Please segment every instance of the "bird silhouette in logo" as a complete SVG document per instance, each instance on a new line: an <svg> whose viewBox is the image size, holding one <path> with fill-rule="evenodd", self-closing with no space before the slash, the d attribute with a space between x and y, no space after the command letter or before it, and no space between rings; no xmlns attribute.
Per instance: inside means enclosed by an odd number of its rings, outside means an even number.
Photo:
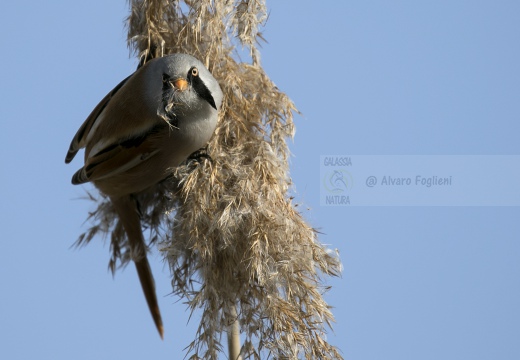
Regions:
<svg viewBox="0 0 520 360"><path fill-rule="evenodd" d="M329 179L329 182L332 187L331 191L336 192L342 192L347 190L348 189L347 180L344 175L343 172L336 170L335 169Z"/></svg>

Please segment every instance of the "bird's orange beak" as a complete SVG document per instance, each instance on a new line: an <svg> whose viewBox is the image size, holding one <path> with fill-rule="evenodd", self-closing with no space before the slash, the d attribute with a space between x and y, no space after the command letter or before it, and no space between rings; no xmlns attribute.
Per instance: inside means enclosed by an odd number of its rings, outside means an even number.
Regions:
<svg viewBox="0 0 520 360"><path fill-rule="evenodd" d="M173 84L174 84L175 88L182 91L186 90L188 87L188 83L186 79L180 78L176 80L175 80Z"/></svg>

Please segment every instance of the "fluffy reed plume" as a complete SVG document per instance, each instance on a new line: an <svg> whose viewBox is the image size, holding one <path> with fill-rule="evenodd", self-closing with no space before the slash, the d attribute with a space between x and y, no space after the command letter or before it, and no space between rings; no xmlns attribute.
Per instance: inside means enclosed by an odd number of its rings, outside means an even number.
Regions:
<svg viewBox="0 0 520 360"><path fill-rule="evenodd" d="M261 0L238 1L234 0L131 0L131 13L128 19L128 44L144 61L165 54L180 52L191 54L204 62L220 84L224 93L224 101L217 130L208 147L209 159L190 160L172 171L172 177L151 189L138 195L144 227L150 230L150 244L160 239L161 248L171 267L173 292L184 298L192 310L201 309L202 317L195 339L188 347L190 359L217 359L222 350L221 337L237 320L244 342L241 349L241 357L249 359L271 358L278 359L342 359L339 351L325 340L325 327L329 327L334 318L322 295L326 289L321 283L323 275L338 276L341 265L335 253L327 249L317 241L316 231L307 224L287 194L291 185L287 160L289 155L286 140L294 134L293 114L295 107L288 97L275 86L261 68L257 43L261 36L259 29L267 19L265 2ZM89 215L93 227L79 238L79 243L88 242L99 232L111 235L111 271L130 261L125 235L107 199L96 199L99 208ZM250 51L251 63L237 62L234 50L235 45L246 47Z"/></svg>

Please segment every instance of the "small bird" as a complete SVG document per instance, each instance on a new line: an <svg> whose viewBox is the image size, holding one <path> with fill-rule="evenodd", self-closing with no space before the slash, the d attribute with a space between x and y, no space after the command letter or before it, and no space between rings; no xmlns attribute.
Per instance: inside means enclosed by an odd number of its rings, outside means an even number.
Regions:
<svg viewBox="0 0 520 360"><path fill-rule="evenodd" d="M149 61L120 83L102 99L78 130L71 143L64 162L70 163L80 149L85 148L84 166L73 175L72 184L76 185L91 182L103 193L109 197L128 237L131 257L135 264L144 294L159 334L163 339L163 325L155 291L155 284L146 253L147 249L142 232L138 205L133 195L158 183L168 176L168 170L179 165L193 153L205 146L214 132L223 97L219 83L198 59L186 54L173 54Z"/></svg>

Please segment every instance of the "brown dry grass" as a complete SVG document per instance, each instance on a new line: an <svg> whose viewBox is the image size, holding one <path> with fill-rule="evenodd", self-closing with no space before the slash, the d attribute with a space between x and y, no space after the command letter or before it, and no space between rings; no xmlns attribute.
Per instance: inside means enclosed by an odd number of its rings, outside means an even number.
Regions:
<svg viewBox="0 0 520 360"><path fill-rule="evenodd" d="M245 339L242 350L243 358L304 359L341 359L338 349L326 342L325 330L333 320L333 314L321 295L326 289L322 284L322 275L338 276L341 266L337 255L318 242L316 231L307 224L288 195L291 182L289 175L287 139L294 135L293 112L297 111L289 98L275 86L261 67L257 42L261 37L259 30L267 18L265 1L202 0L198 1L132 0L128 26L128 44L143 61L160 55L179 52L191 54L203 61L219 82L224 93L224 100L217 129L208 149L212 160L190 161L172 171L172 178L137 196L143 215L143 227L150 229L150 244L160 241L160 246L171 267L173 292L184 298L192 310L201 309L202 316L198 331L188 349L190 359L217 359L222 349L221 338L236 305L242 335ZM78 243L87 243L98 233L111 234L112 255L109 267L113 270L129 261L125 236L107 200L101 196L96 199L98 206L89 216L92 226L80 239ZM237 62L233 50L237 43L250 50L251 63Z"/></svg>

